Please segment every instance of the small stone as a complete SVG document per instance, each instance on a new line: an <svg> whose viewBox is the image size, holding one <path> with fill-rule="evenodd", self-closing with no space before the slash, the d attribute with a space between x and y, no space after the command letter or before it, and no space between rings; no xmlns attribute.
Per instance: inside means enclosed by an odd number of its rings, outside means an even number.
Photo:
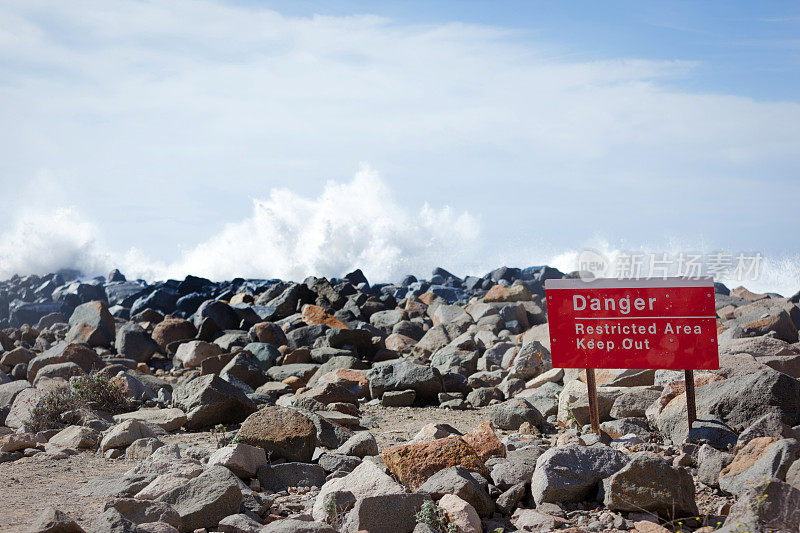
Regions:
<svg viewBox="0 0 800 533"><path fill-rule="evenodd" d="M412 405L416 397L416 392L413 390L404 390L402 391L388 391L384 393L381 399L381 404L385 407L404 407Z"/></svg>

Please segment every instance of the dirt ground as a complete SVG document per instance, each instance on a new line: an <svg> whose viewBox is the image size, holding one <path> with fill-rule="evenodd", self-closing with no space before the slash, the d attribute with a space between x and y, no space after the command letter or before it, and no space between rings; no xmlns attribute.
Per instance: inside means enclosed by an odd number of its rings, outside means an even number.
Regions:
<svg viewBox="0 0 800 533"><path fill-rule="evenodd" d="M110 460L94 452L82 452L63 459L55 459L44 453L14 461L0 464L0 477L2 488L2 504L0 508L0 532L20 532L25 530L47 506L52 506L69 514L85 529L103 509L105 498L82 495L78 491L95 477L119 476L135 466L137 462L123 458ZM427 423L447 423L462 432L468 431L485 419L487 409L467 411L454 411L437 408L388 408L362 405L361 410L362 425L374 434L380 449L409 440ZM161 437L165 443L205 443L213 447L214 440L209 432L179 433Z"/></svg>

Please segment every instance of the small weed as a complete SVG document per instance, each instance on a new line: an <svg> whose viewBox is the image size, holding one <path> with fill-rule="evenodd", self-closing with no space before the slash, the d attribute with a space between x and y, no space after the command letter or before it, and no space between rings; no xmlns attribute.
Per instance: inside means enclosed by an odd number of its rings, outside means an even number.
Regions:
<svg viewBox="0 0 800 533"><path fill-rule="evenodd" d="M345 509L339 507L336 503L336 495L333 493L329 493L324 500L324 509L326 516L326 520L336 531L340 531L344 522L344 519L346 515Z"/></svg>
<svg viewBox="0 0 800 533"><path fill-rule="evenodd" d="M101 410L114 414L126 412L131 406L123 391L115 384L109 381L107 376L101 373L81 375L70 380L70 387L56 389L48 392L40 403L31 410L29 419L24 422L32 431L40 431L52 429L60 429L69 424L79 424L77 411L81 409L94 409ZM73 417L67 416L70 412L75 412Z"/></svg>
<svg viewBox="0 0 800 533"><path fill-rule="evenodd" d="M454 524L448 521L443 508L434 503L432 500L425 500L422 504L419 512L415 515L417 523L426 524L438 533L457 533L458 527Z"/></svg>

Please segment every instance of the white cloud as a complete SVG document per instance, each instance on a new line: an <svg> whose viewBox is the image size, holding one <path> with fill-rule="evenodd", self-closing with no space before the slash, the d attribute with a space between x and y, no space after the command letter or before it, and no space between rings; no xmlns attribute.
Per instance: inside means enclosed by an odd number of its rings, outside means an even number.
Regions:
<svg viewBox="0 0 800 533"><path fill-rule="evenodd" d="M203 255L207 271L227 276L235 273L205 257L208 245L223 247L230 232L258 232L273 188L294 190L295 198L315 198L329 178L345 181L359 161L368 161L383 174L390 188L369 198L371 212L389 205L404 222L392 229L420 237L408 220L422 203L454 206L482 219L483 241L474 241L499 259L527 256L533 240L554 251L573 248L594 234L639 241L663 237L659 232L709 238L721 247L755 249L784 247L792 210L772 210L764 216L753 216L761 196L798 197L798 165L800 106L795 102L762 102L733 95L690 92L681 87L702 66L690 60L576 59L555 44L532 42L530 36L498 27L470 24L405 24L369 15L345 17L290 17L259 7L191 0L106 1L9 0L0 5L0 153L1 211L25 212L30 204L46 212L68 205L98 223L99 235L119 257L134 247L166 268ZM298 273L305 268L339 268L342 260L304 257L302 249L287 247L294 256L272 264L277 272ZM26 185L43 174L59 182L59 194ZM348 257L376 261L364 248L355 247ZM459 256L462 265L480 263L485 253ZM16 234L8 217L0 228ZM259 261L241 263L254 273ZM261 253L249 248L242 257Z"/></svg>

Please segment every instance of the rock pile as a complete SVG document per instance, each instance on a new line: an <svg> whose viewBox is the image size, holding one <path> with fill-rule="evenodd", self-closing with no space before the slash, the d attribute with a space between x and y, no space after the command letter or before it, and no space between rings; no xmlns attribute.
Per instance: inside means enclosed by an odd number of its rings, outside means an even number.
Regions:
<svg viewBox="0 0 800 533"><path fill-rule="evenodd" d="M0 462L24 462L38 456L56 461L78 454L97 454L130 467L123 475L97 479L74 492L105 502L91 522L75 520L57 508L46 508L24 525L31 531L139 531L308 532L549 531L680 531L797 530L800 525L800 319L799 294L790 298L716 286L721 369L696 375L698 422L687 428L683 373L663 370L610 370L597 372L601 436L589 431L585 373L551 367L543 281L566 276L552 267L501 268L479 277L460 278L438 267L427 280L408 276L400 284L370 284L359 269L340 279L308 278L302 282L239 279L218 283L195 276L151 284L113 272L106 278L80 279L68 272L0 281ZM417 435L398 439L374 417L382 412L418 415ZM430 410L448 413L454 425L425 423ZM468 427L460 422L466 411L476 413Z"/></svg>

